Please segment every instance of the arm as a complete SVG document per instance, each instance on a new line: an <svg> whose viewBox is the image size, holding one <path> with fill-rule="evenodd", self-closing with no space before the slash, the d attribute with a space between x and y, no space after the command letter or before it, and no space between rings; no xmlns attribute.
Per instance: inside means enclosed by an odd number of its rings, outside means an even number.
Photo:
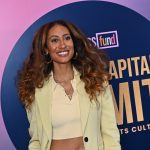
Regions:
<svg viewBox="0 0 150 150"><path fill-rule="evenodd" d="M120 141L120 136L119 131L117 127L115 113L112 97L112 96L109 85L106 88L106 90L102 96L101 109L102 109L101 112L101 130L103 141L104 146L104 150L121 150Z"/></svg>
<svg viewBox="0 0 150 150"><path fill-rule="evenodd" d="M29 130L29 134L31 138L29 142L29 144L28 149L31 150L40 150L40 144L38 138L37 128L36 113L35 102L33 102L33 103L30 110L28 109L26 109L27 115L30 125Z"/></svg>

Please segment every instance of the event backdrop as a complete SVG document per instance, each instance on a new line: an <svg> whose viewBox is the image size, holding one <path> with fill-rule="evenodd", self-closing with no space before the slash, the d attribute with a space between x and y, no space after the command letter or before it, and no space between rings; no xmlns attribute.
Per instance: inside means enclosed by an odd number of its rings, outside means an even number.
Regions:
<svg viewBox="0 0 150 150"><path fill-rule="evenodd" d="M121 137L122 150L134 150L132 149L140 150L144 149L145 150L150 147L150 118L149 114L150 112L149 108L150 104L150 81L149 77L150 71L150 57L149 53L150 43L149 41L150 37L150 22L148 21L149 17L145 18L138 13L124 6L114 3L103 1L81 1L79 2L71 3L67 5L63 5L51 11L47 9L46 4L45 7L46 11L34 20L22 31L22 35L19 36L17 41L13 44L12 49L9 50L10 54L7 60L6 66L4 63L1 88L1 105L2 111L0 121L0 149L9 150L15 149L20 150L26 150L28 145L29 137L27 128L29 126L24 109L20 103L17 93L16 83L18 70L21 68L23 62L29 53L33 36L37 29L42 25L50 21L63 18L76 24L99 49L104 49L108 54L110 58L110 68L109 70L112 75L112 79L110 85L114 99L117 121ZM6 34L9 37L13 29L12 25L10 24L11 28L9 28ZM14 20L10 16L11 21L19 24L20 20ZM0 51L5 55L5 50L3 49ZM13 5L7 4L12 7L16 3L12 3ZM29 16L25 18L30 20ZM26 5L29 7L29 3ZM5 44L8 44L5 40ZM37 7L35 6L31 8Z"/></svg>

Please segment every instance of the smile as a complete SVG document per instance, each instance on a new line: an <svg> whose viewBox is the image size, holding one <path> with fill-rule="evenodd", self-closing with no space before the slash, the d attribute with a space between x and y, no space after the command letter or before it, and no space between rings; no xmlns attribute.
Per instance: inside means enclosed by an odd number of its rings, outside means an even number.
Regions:
<svg viewBox="0 0 150 150"><path fill-rule="evenodd" d="M60 56L66 56L70 53L68 52L70 51L67 50L58 52L56 53Z"/></svg>

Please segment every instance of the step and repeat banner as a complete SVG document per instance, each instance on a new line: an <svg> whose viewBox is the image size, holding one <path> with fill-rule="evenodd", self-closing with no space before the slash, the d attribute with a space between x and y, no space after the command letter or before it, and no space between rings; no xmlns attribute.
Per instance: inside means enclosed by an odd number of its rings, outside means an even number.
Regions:
<svg viewBox="0 0 150 150"><path fill-rule="evenodd" d="M29 126L24 108L22 106L18 98L16 84L18 71L21 67L23 62L29 53L33 36L39 27L48 22L58 19L63 19L68 20L76 24L98 48L106 51L110 59L110 64L109 71L112 75L112 79L110 82L110 86L112 91L116 113L118 127L120 132L122 149L125 150L146 150L150 149L150 22L144 16L129 8L122 5L117 4L118 1L111 2L105 1L81 1L70 3L66 1L69 4L58 7L58 4L52 3L54 9L48 11L46 6L46 11L42 14L27 27L22 33L10 51L6 64L2 64L4 69L1 73L2 78L1 81L1 94L0 141L0 150L27 150L28 140L29 142L28 126ZM14 20L10 17L11 20L20 26L19 20ZM6 49L1 49L1 55L4 55ZM11 33L12 26L8 31L7 36ZM140 8L142 4L140 2L137 8ZM44 7L43 2L41 0L41 7ZM22 17L23 21L25 22L27 18ZM34 10L36 3L33 7L33 14L35 13ZM4 44L9 44L6 40ZM28 8L31 3L28 2Z"/></svg>

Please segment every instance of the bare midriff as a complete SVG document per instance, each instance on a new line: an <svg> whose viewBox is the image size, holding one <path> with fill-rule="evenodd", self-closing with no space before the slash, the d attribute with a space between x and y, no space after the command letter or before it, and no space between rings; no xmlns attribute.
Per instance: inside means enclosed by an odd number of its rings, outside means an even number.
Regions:
<svg viewBox="0 0 150 150"><path fill-rule="evenodd" d="M56 140L52 140L51 146L50 150L85 150L84 147L83 141L83 137L78 137L74 138L66 139Z"/></svg>

